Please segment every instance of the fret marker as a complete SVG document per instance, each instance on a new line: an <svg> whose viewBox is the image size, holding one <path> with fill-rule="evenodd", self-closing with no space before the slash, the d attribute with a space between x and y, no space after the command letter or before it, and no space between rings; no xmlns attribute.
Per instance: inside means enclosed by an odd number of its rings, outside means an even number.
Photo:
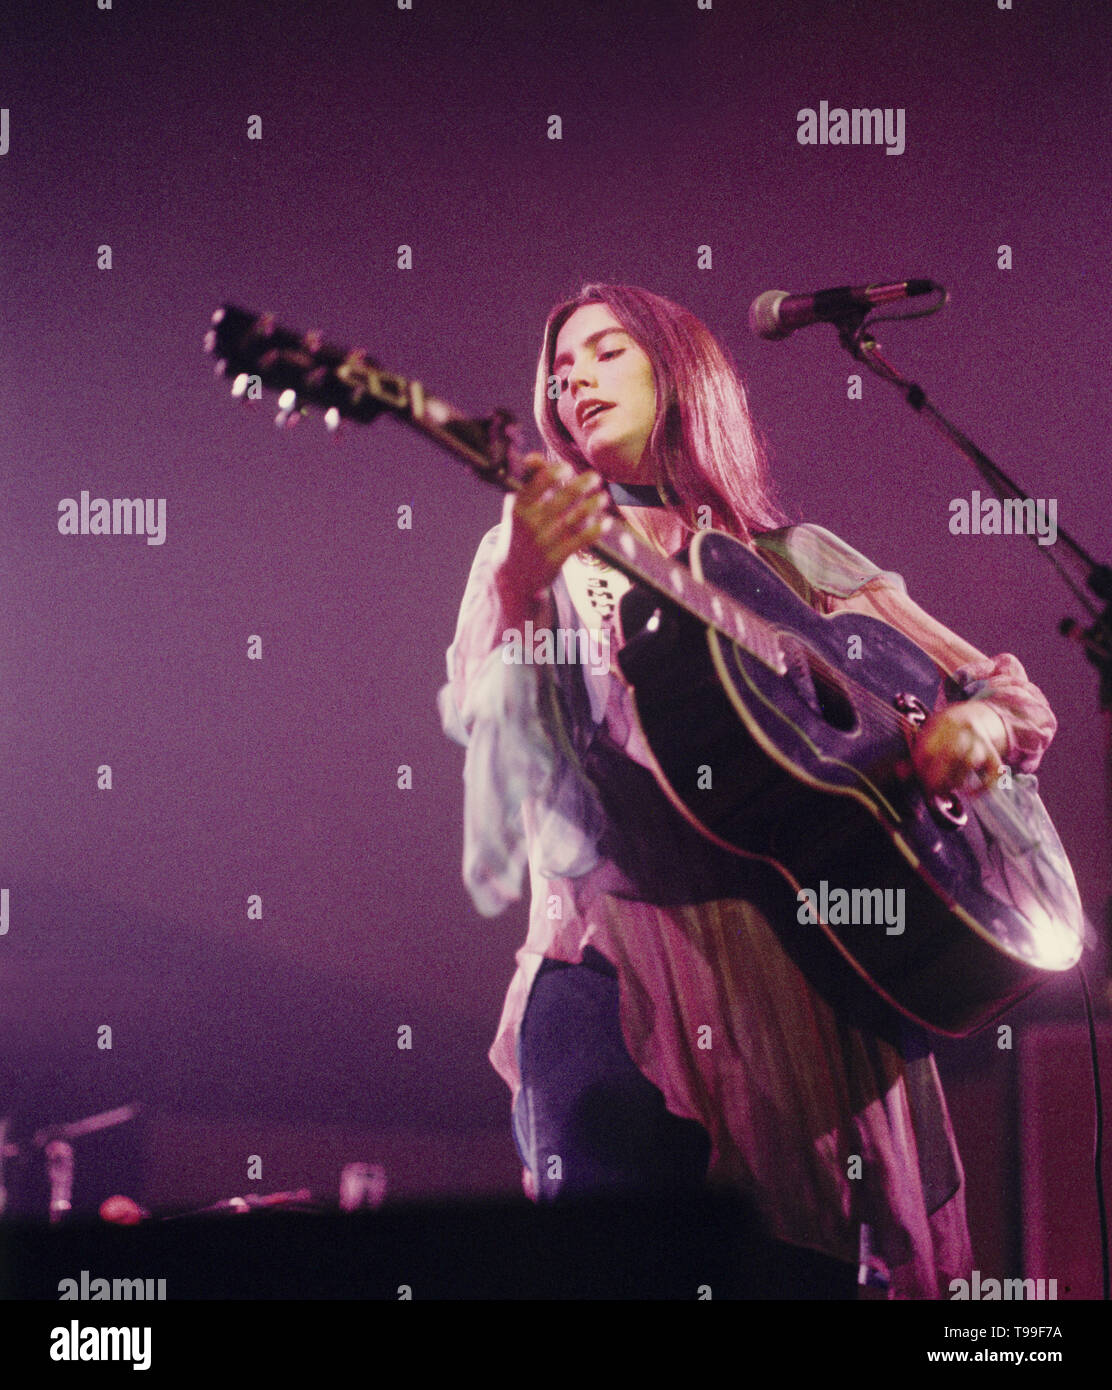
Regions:
<svg viewBox="0 0 1112 1390"><path fill-rule="evenodd" d="M626 557L632 560L635 558L636 550L634 539L630 533L626 532L621 536L620 543L621 548Z"/></svg>
<svg viewBox="0 0 1112 1390"><path fill-rule="evenodd" d="M670 578L675 592L682 595L684 591L684 572L681 566L674 566L671 571Z"/></svg>
<svg viewBox="0 0 1112 1390"><path fill-rule="evenodd" d="M716 595L712 597L712 611L716 620L721 620L724 615L723 605L719 597Z"/></svg>

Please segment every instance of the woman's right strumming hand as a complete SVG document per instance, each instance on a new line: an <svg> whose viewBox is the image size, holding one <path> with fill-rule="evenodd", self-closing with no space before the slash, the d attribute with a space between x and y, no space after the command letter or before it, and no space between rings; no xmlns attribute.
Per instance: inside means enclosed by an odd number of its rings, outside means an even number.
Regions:
<svg viewBox="0 0 1112 1390"><path fill-rule="evenodd" d="M567 558L592 543L601 534L603 518L611 503L599 474L589 471L577 475L567 464L547 462L540 453L532 453L523 460L528 480L521 490L507 496L503 512L503 529L495 580L508 615L523 618L533 613L539 596L550 586Z"/></svg>

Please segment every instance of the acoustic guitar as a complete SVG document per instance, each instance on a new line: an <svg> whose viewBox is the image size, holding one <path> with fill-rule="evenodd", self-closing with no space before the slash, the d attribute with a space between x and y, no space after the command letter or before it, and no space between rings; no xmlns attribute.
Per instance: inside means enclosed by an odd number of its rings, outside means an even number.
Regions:
<svg viewBox="0 0 1112 1390"><path fill-rule="evenodd" d="M1073 873L1031 777L1016 774L973 799L928 796L907 769L909 744L941 695L958 696L930 656L891 625L856 612L821 616L804 603L755 552L723 532L706 529L675 557L659 555L614 514L590 550L633 581L620 603L618 664L653 759L655 778L675 806L703 835L728 851L772 864L798 896L799 923L814 922L843 960L891 1006L932 1031L962 1037L980 1029L1041 984L1078 964L1084 943L1084 918ZM414 426L505 492L521 487L524 448L514 416L500 409L484 420L466 417L415 381L386 370L362 352L330 346L317 334L294 334L262 316L226 304L215 313L205 344L240 398L277 390L281 425L314 406L332 429L345 419L369 424L384 410Z"/></svg>

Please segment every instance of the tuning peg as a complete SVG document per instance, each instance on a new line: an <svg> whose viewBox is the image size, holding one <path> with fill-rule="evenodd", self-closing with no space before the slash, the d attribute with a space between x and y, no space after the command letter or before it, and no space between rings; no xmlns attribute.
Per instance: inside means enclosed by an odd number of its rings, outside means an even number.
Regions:
<svg viewBox="0 0 1112 1390"><path fill-rule="evenodd" d="M277 428L292 427L296 424L303 412L298 409L296 392L292 388L288 388L278 397L279 410L274 422Z"/></svg>
<svg viewBox="0 0 1112 1390"><path fill-rule="evenodd" d="M231 389L231 394L234 399L241 399L248 400L246 393L250 379L248 373L239 373L233 381Z"/></svg>
<svg viewBox="0 0 1112 1390"><path fill-rule="evenodd" d="M341 416L337 407L330 407L325 413L324 418L324 422L329 433L335 436L339 430L341 425Z"/></svg>

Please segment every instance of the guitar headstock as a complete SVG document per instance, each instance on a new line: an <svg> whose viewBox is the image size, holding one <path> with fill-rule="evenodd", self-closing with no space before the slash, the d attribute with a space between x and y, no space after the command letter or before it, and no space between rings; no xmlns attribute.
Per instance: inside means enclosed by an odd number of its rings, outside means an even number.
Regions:
<svg viewBox="0 0 1112 1390"><path fill-rule="evenodd" d="M392 376L358 349L346 350L324 342L320 333L297 334L278 325L271 314L252 314L233 305L224 305L213 314L212 326L205 339L205 350L217 359L219 373L233 378L232 395L240 398L248 391L252 377L263 387L281 393L280 406L288 415L308 405L324 411L326 422L333 430L342 418L370 424L388 405L379 392L372 394L371 384L379 385ZM405 404L408 394L405 378L393 378L401 389L394 392L400 406Z"/></svg>
<svg viewBox="0 0 1112 1390"><path fill-rule="evenodd" d="M277 425L292 423L311 406L324 412L325 425L334 432L345 419L368 425L385 410L415 426L460 457L488 481L511 487L524 448L519 426L511 413L498 409L485 419L468 418L424 389L420 382L388 371L360 349L346 349L324 342L320 333L298 334L279 326L270 314L257 315L226 303L214 313L204 349L217 359L217 374L233 377L232 397L251 399L253 382L279 393Z"/></svg>

